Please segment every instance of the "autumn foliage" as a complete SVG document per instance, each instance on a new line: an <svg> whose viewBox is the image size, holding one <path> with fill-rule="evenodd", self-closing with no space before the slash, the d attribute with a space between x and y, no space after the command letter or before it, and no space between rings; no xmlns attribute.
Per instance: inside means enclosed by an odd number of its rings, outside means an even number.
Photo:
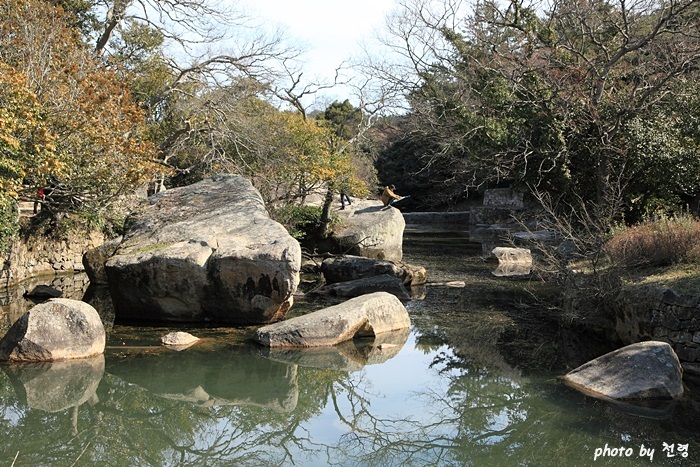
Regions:
<svg viewBox="0 0 700 467"><path fill-rule="evenodd" d="M127 86L90 53L76 31L71 28L63 11L39 0L0 0L0 57L3 85L0 91L3 100L13 105L5 105L0 118L4 123L2 129L3 155L8 154L1 175L5 195L33 197L38 187L51 187L51 194L46 200L47 206L56 211L68 211L94 214L107 212L121 195L128 193L149 179L157 168L152 162L154 147L145 137L145 118L142 111L132 101Z"/></svg>

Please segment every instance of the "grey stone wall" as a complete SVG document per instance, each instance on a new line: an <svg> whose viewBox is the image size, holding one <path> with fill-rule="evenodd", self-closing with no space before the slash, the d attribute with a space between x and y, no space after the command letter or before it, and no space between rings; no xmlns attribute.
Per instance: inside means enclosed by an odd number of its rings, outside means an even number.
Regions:
<svg viewBox="0 0 700 467"><path fill-rule="evenodd" d="M619 338L626 344L649 340L656 340L666 342L671 345L682 362L700 363L700 297L679 294L670 289L661 287L631 287L623 290L618 299L616 314L616 328Z"/></svg>
<svg viewBox="0 0 700 467"><path fill-rule="evenodd" d="M0 273L0 285L5 286L11 286L32 277L44 275L53 275L84 270L82 262L82 257L85 252L102 244L105 240L103 234L96 232L86 234L72 234L59 239L37 236L19 239L12 244L9 252L5 252Z"/></svg>

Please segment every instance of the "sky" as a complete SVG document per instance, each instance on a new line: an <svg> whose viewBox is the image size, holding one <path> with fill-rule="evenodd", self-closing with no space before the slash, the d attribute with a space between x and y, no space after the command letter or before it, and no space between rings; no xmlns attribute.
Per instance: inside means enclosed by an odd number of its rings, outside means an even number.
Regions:
<svg viewBox="0 0 700 467"><path fill-rule="evenodd" d="M240 0L239 4L245 7L251 16L262 19L270 28L279 25L291 40L307 49L303 57L305 74L309 78L317 76L325 80L332 80L336 69L343 61L361 52L360 43L364 40L368 41L372 39L375 30L383 28L386 16L393 10L397 0Z"/></svg>

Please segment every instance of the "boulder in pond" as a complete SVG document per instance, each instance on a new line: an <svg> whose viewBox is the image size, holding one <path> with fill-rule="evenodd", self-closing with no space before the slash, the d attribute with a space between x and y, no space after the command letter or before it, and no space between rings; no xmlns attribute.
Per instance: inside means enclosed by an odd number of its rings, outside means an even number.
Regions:
<svg viewBox="0 0 700 467"><path fill-rule="evenodd" d="M648 341L630 345L604 355L585 364L566 374L563 378L566 383L583 392L595 396L617 400L666 399L678 398L683 394L682 371L678 358L669 343L655 341Z"/></svg>
<svg viewBox="0 0 700 467"><path fill-rule="evenodd" d="M498 259L500 264L532 264L532 259L531 250L522 248L502 247L497 247L492 249L492 254Z"/></svg>
<svg viewBox="0 0 700 467"><path fill-rule="evenodd" d="M105 348L105 332L103 324L96 310L88 304L77 300L56 298L35 306L19 318L0 341L0 361L23 362L55 361L90 357L102 354Z"/></svg>
<svg viewBox="0 0 700 467"><path fill-rule="evenodd" d="M344 255L324 259L321 265L320 270L328 284L353 280L382 275L388 275L396 277L402 280L404 284L419 285L424 284L427 279L427 273L424 267L410 265L403 263L396 263L392 261L375 259L352 255Z"/></svg>
<svg viewBox="0 0 700 467"><path fill-rule="evenodd" d="M333 245L329 247L328 251L340 252L364 257L394 261L400 261L403 255L402 246L405 223L403 216L399 210L393 207L384 207L380 201L358 199L343 210L337 209L334 213L339 217L341 222L334 228L331 237Z"/></svg>
<svg viewBox="0 0 700 467"><path fill-rule="evenodd" d="M254 338L260 344L267 347L307 347L330 346L358 337L376 336L382 333L410 327L410 320L407 310L398 298L386 292L377 292L351 299L343 303L301 316L259 328L255 333Z"/></svg>
<svg viewBox="0 0 700 467"><path fill-rule="evenodd" d="M234 175L218 175L188 186L169 190L150 197L149 203L130 216L123 239L116 253L106 264L106 272L117 318L146 322L215 322L237 324L264 324L283 318L292 304L292 297L299 283L301 252L299 244L281 225L270 218L260 194L247 179Z"/></svg>
<svg viewBox="0 0 700 467"><path fill-rule="evenodd" d="M200 340L200 339L187 332L178 331L169 333L161 338L161 344L167 346L190 346Z"/></svg>
<svg viewBox="0 0 700 467"><path fill-rule="evenodd" d="M395 296L401 300L410 300L411 297L401 279L391 275L385 274L377 276L372 276L344 282L339 282L327 285L317 290L315 293L324 294L337 297L346 297L350 298L381 291L387 292Z"/></svg>
<svg viewBox="0 0 700 467"><path fill-rule="evenodd" d="M116 252L120 245L122 238L121 236L104 243L97 247L87 251L82 258L82 263L91 284L107 284L108 282L105 270L105 264Z"/></svg>

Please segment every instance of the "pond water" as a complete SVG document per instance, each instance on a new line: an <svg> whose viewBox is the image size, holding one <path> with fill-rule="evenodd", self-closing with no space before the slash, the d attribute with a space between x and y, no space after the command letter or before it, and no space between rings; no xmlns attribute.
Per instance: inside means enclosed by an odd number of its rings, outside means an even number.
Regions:
<svg viewBox="0 0 700 467"><path fill-rule="evenodd" d="M159 338L172 329L108 325L108 347L103 358L77 362L34 365L2 365L0 375L0 465L128 465L383 466L636 465L698 465L700 461L700 404L691 386L685 399L663 406L638 407L615 405L587 397L561 384L556 377L588 359L610 350L605 342L579 329L568 327L529 292L543 286L525 276L506 278L493 275L494 263L484 260L483 246L463 232L407 231L405 238L405 261L427 267L431 283L407 305L413 323L410 331L382 336L381 342L395 344L380 350L377 341L356 340L331 349L311 351L269 351L249 342L253 328L184 329L204 339L201 343L179 352L158 347ZM107 298L93 291L87 295L110 323ZM11 310L6 306L0 332L5 332ZM298 310L313 308L320 304L299 300ZM463 288L446 285L453 281L464 281Z"/></svg>

